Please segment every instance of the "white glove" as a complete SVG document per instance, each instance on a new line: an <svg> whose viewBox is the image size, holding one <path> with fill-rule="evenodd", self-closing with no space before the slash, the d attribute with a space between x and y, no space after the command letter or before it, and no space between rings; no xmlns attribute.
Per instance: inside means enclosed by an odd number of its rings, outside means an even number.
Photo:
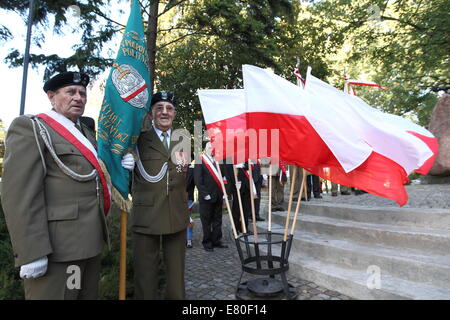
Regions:
<svg viewBox="0 0 450 320"><path fill-rule="evenodd" d="M126 153L122 158L121 163L122 167L130 171L134 170L135 162L133 155L130 153Z"/></svg>
<svg viewBox="0 0 450 320"><path fill-rule="evenodd" d="M211 198L211 197L208 193L208 195L204 197L204 200L210 200Z"/></svg>
<svg viewBox="0 0 450 320"><path fill-rule="evenodd" d="M242 181L241 183L241 181L237 181L236 183L236 187L239 191L241 188Z"/></svg>
<svg viewBox="0 0 450 320"><path fill-rule="evenodd" d="M20 269L20 277L23 278L37 278L41 277L46 273L48 264L48 259L46 255L45 257L41 258L30 263L25 265L22 265Z"/></svg>
<svg viewBox="0 0 450 320"><path fill-rule="evenodd" d="M239 163L241 164L236 164L235 167L238 168L244 168L245 164L243 163Z"/></svg>

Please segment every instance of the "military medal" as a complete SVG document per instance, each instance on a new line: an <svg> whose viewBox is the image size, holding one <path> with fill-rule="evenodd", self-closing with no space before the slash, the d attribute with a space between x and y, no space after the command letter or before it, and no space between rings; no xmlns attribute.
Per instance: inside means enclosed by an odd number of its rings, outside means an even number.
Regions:
<svg viewBox="0 0 450 320"><path fill-rule="evenodd" d="M186 156L187 155L183 152L173 152L175 153L176 163L176 171L179 173L183 172L187 172L189 162L188 164Z"/></svg>

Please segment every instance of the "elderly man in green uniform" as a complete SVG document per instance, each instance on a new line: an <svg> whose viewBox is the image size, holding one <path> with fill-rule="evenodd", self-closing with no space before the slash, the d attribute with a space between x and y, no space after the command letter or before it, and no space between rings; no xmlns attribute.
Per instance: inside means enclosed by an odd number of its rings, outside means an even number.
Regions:
<svg viewBox="0 0 450 320"><path fill-rule="evenodd" d="M97 161L95 132L80 120L85 108L87 97L86 90L89 80L87 75L76 72L66 72L57 75L45 83L44 89L52 105L52 110L33 116L22 116L15 119L8 130L3 174L2 203L13 247L16 266L20 266L20 276L24 279L25 299L96 299L100 272L100 255L108 236L105 216L108 212L110 205L110 197L104 174Z"/></svg>
<svg viewBox="0 0 450 320"><path fill-rule="evenodd" d="M141 133L137 143L138 162L134 171L132 189L133 204L132 213L132 226L134 247L135 299L159 299L158 277L160 261L160 249L161 247L166 269L166 286L165 299L185 299L185 288L184 279L186 228L189 222L186 187L186 174L189 163L185 154L174 152L175 141L171 141L173 121L176 115L174 94L164 91L153 94L150 111L154 125L148 130Z"/></svg>

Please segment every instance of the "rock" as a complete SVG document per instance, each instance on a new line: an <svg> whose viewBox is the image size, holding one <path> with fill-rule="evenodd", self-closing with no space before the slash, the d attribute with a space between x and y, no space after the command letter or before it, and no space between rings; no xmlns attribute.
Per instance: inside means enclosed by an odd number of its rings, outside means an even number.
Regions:
<svg viewBox="0 0 450 320"><path fill-rule="evenodd" d="M436 176L450 176L450 94L445 93L438 101L434 109L433 110L431 120L429 126L429 131L434 134L434 136L438 138L439 146L439 150L438 155L432 168L429 173L429 175Z"/></svg>

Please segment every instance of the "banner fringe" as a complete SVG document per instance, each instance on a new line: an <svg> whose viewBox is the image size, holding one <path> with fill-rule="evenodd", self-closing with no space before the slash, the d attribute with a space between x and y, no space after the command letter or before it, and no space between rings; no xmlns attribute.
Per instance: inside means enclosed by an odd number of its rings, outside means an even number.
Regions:
<svg viewBox="0 0 450 320"><path fill-rule="evenodd" d="M132 205L132 201L129 199L124 199L120 193L112 184L111 182L111 178L107 169L104 163L101 159L98 159L101 167L105 175L108 185L110 185L112 190L111 195L112 199L119 209L128 213L132 212L131 211Z"/></svg>

